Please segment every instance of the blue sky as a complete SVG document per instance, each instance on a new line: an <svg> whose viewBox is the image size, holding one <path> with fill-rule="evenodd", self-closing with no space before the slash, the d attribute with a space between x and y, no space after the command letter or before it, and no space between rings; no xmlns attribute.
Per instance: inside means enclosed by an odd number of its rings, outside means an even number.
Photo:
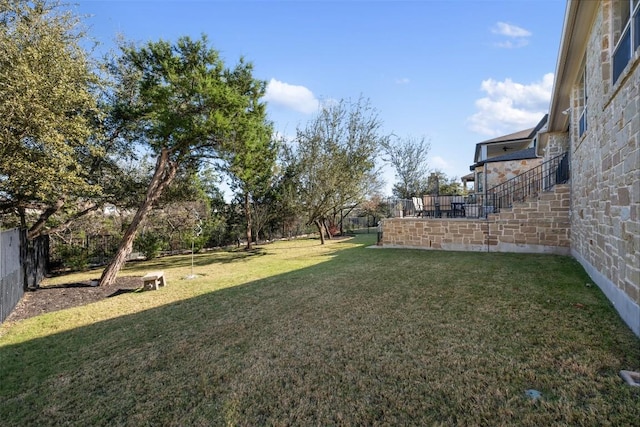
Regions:
<svg viewBox="0 0 640 427"><path fill-rule="evenodd" d="M303 126L326 100L368 98L377 110L387 132L401 136L424 137L431 142L430 167L458 177L468 173L477 142L534 126L548 110L565 8L565 0L509 0L335 1L105 0L79 0L75 10L85 16L90 35L101 43L100 50L108 50L119 33L129 40L142 43L151 40L174 40L183 35L197 37L204 32L230 67L242 56L255 64L255 77L269 82L267 96L269 116L279 133L293 137L297 126ZM388 192L394 178L391 169L383 170Z"/></svg>

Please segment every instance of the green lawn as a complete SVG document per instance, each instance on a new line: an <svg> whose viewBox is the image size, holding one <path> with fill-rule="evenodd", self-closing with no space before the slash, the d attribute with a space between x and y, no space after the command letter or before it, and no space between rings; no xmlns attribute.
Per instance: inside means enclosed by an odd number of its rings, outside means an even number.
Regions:
<svg viewBox="0 0 640 427"><path fill-rule="evenodd" d="M168 286L156 292L128 293L96 303L0 326L0 426L15 425L421 425L633 425L640 417L640 388L626 385L618 376L620 369L640 370L640 341L621 321L610 304L575 261L564 256L470 253L365 248L375 242L375 235L363 235L350 240L332 241L321 247L316 240L300 240L266 245L253 252L220 252L197 255L195 270L201 279L181 280L190 273L190 257L171 257L134 265L121 274L134 275L161 268L168 276ZM59 278L50 283L70 282L97 276L96 271ZM524 392L537 389L543 396L534 402Z"/></svg>

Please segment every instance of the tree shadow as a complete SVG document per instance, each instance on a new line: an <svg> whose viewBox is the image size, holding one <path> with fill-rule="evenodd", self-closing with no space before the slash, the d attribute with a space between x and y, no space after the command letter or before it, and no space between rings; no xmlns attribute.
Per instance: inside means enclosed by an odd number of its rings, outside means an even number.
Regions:
<svg viewBox="0 0 640 427"><path fill-rule="evenodd" d="M81 282L69 283L39 287L32 290L35 292L44 291L58 289L65 289L70 288L68 289L79 288L93 288L97 286L96 284L90 284L91 280L86 282Z"/></svg>
<svg viewBox="0 0 640 427"><path fill-rule="evenodd" d="M141 286L140 288L130 289L124 288L120 288L118 289L114 292L106 296L106 298L110 298L124 294L129 293L137 293L142 291L143 289Z"/></svg>
<svg viewBox="0 0 640 427"><path fill-rule="evenodd" d="M192 265L202 267L218 264L227 264L241 261L245 261L249 259L268 255L268 251L264 248L256 248L250 251L242 250L208 252L206 253L194 254L193 259L191 255L176 255L168 257L156 258L138 263L132 264L127 263L127 271L161 270L164 268L172 268L189 267Z"/></svg>

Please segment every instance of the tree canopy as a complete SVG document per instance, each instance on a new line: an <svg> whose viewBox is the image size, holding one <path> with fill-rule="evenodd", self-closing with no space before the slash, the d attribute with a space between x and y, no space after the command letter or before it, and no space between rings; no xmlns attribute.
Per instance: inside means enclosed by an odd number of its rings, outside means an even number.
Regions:
<svg viewBox="0 0 640 427"><path fill-rule="evenodd" d="M415 196L420 196L427 193L429 167L428 166L428 156L430 149L430 143L423 138L408 137L404 138L397 138L389 141L383 145L385 160L389 162L395 170L396 182L393 186L392 191L394 196L403 199L409 199Z"/></svg>
<svg viewBox="0 0 640 427"><path fill-rule="evenodd" d="M260 101L265 92L265 85L261 84L256 89L246 91L249 98L249 105L246 114L239 116L235 124L234 130L228 138L224 138L221 148L223 163L222 169L231 177L231 185L241 201L243 210L245 215L246 249L251 250L253 238L252 230L255 217L258 213L256 202L267 194L273 183L275 162L278 151L278 144L274 137L273 125L267 120L265 104ZM253 77L247 73L243 73L238 79L247 81L240 83L245 87L250 88L254 83Z"/></svg>
<svg viewBox="0 0 640 427"><path fill-rule="evenodd" d="M86 38L77 17L68 11L62 10L58 1L36 0L32 1L0 0L0 106L0 211L18 211L23 227L31 226L30 234L37 232L47 218L61 208L67 201L100 193L101 189L92 176L91 167L104 153L104 149L93 135L98 114L97 101L99 80L91 60L80 44ZM42 214L35 224L26 224L25 213L26 208L37 208Z"/></svg>
<svg viewBox="0 0 640 427"><path fill-rule="evenodd" d="M295 171L298 184L299 207L309 224L316 224L323 244L327 217L334 211L363 201L376 180L375 167L375 160L381 146L389 137L381 133L382 122L367 100L360 99L356 102L342 101L325 105L314 119L309 122L306 127L297 129L295 144L289 147L287 154L290 170Z"/></svg>
<svg viewBox="0 0 640 427"><path fill-rule="evenodd" d="M224 141L233 138L243 120L251 116L256 106L252 102L264 91L264 82L252 78L252 65L242 60L232 70L226 67L218 52L209 46L205 35L196 40L184 36L173 43L165 41L150 42L141 47L130 44L121 45L122 55L109 66L116 84L113 97L112 122L120 130L119 137L131 143L139 144L157 156L155 170L144 197L130 226L125 233L117 254L103 273L100 283L104 285L112 282L130 252L139 226L180 169L197 169L204 160L218 158Z"/></svg>

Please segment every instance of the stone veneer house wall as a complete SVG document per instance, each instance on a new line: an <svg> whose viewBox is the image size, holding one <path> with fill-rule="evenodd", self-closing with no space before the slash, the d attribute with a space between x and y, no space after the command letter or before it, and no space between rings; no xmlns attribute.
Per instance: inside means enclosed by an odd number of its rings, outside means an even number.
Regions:
<svg viewBox="0 0 640 427"><path fill-rule="evenodd" d="M486 188L489 189L515 177L541 164L543 160L540 158L530 158L526 159L501 161L489 161L484 164L483 170L486 175Z"/></svg>
<svg viewBox="0 0 640 427"><path fill-rule="evenodd" d="M571 186L570 224L571 228L571 253L583 266L594 281L612 302L622 317L636 334L640 335L640 22L640 0L618 0L584 1L568 0L547 129L540 137L537 153L547 158L568 149L570 154Z"/></svg>

